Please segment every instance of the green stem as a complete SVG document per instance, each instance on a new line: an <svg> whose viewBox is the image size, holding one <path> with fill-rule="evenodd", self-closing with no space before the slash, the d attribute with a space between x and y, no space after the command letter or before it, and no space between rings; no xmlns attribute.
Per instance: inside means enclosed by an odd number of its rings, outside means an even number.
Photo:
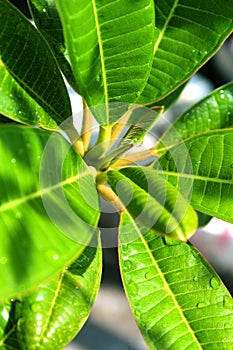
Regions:
<svg viewBox="0 0 233 350"><path fill-rule="evenodd" d="M111 133L112 125L108 125L104 126L100 126L98 138L96 145L97 146L98 144L98 151L99 157L103 155L107 151L109 144L111 140Z"/></svg>

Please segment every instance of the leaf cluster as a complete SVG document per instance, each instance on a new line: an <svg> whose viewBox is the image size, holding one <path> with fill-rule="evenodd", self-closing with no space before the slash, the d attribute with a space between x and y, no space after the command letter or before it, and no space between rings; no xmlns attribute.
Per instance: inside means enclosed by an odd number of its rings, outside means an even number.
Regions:
<svg viewBox="0 0 233 350"><path fill-rule="evenodd" d="M7 0L0 1L0 250L0 348L6 350L61 349L72 340L82 327L89 315L100 286L102 267L101 240L98 226L101 210L101 196L114 204L120 216L119 233L119 262L123 285L136 321L150 349L232 349L233 303L231 296L215 272L188 240L196 231L203 217L208 221L213 216L233 223L233 207L231 197L233 190L233 82L220 87L181 115L161 136L151 148L146 149L142 147L145 138L168 107L175 102L189 79L221 46L233 29L233 0L212 1L204 0L117 0L28 0L33 24ZM83 99L83 114L79 116L80 130L75 127L77 116L73 116L68 90L68 83ZM95 135L94 121L98 123L98 136Z"/></svg>

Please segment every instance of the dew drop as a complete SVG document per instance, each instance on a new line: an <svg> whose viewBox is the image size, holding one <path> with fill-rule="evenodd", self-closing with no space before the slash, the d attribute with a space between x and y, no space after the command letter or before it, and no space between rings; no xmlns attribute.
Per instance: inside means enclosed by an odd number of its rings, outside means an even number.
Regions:
<svg viewBox="0 0 233 350"><path fill-rule="evenodd" d="M146 279L150 279L154 277L154 275L152 271L149 271L145 273L145 277Z"/></svg>
<svg viewBox="0 0 233 350"><path fill-rule="evenodd" d="M193 281L197 282L198 281L198 277L196 275L193 279Z"/></svg>
<svg viewBox="0 0 233 350"><path fill-rule="evenodd" d="M41 303L37 302L35 302L31 304L30 307L32 311L36 313L36 312L40 312L42 310L42 306Z"/></svg>
<svg viewBox="0 0 233 350"><path fill-rule="evenodd" d="M96 77L96 80L98 83L101 79L101 75L99 73Z"/></svg>
<svg viewBox="0 0 233 350"><path fill-rule="evenodd" d="M16 163L16 159L14 158L12 158L11 161L12 164L15 164Z"/></svg>
<svg viewBox="0 0 233 350"><path fill-rule="evenodd" d="M8 262L8 258L4 256L3 256L1 257L0 258L0 264L4 265Z"/></svg>
<svg viewBox="0 0 233 350"><path fill-rule="evenodd" d="M218 278L214 277L213 276L210 280L210 284L211 288L216 290L217 289L219 288L220 284L220 280Z"/></svg>
<svg viewBox="0 0 233 350"><path fill-rule="evenodd" d="M225 323L224 326L225 329L229 329L233 327L232 326L230 323Z"/></svg>
<svg viewBox="0 0 233 350"><path fill-rule="evenodd" d="M206 304L202 302L198 302L200 303L197 303L196 307L199 309L204 307L205 305Z"/></svg>
<svg viewBox="0 0 233 350"><path fill-rule="evenodd" d="M130 287L129 291L130 289L130 293L132 296L136 296L138 293L138 286L134 283L132 283L128 286Z"/></svg>
<svg viewBox="0 0 233 350"><path fill-rule="evenodd" d="M55 251L51 250L50 250L46 252L46 254L50 262L55 263L59 260L59 256Z"/></svg>
<svg viewBox="0 0 233 350"><path fill-rule="evenodd" d="M124 263L124 270L128 270L132 268L132 262L129 260L125 260Z"/></svg>
<svg viewBox="0 0 233 350"><path fill-rule="evenodd" d="M42 11L45 13L47 12L47 11L44 7Z"/></svg>
<svg viewBox="0 0 233 350"><path fill-rule="evenodd" d="M231 169L233 169L233 162L230 166Z"/></svg>
<svg viewBox="0 0 233 350"><path fill-rule="evenodd" d="M232 310L233 308L233 299L229 296L225 296L223 300L223 304L224 308Z"/></svg>
<svg viewBox="0 0 233 350"><path fill-rule="evenodd" d="M22 111L20 110L19 109L18 114L22 114Z"/></svg>
<svg viewBox="0 0 233 350"><path fill-rule="evenodd" d="M9 97L12 98L14 96L11 94L9 94Z"/></svg>
<svg viewBox="0 0 233 350"><path fill-rule="evenodd" d="M137 91L136 94L137 97L141 96L140 95L140 91Z"/></svg>
<svg viewBox="0 0 233 350"><path fill-rule="evenodd" d="M192 53L196 53L196 50L194 49L193 48Z"/></svg>
<svg viewBox="0 0 233 350"><path fill-rule="evenodd" d="M53 256L53 260L56 260L54 261L59 260L59 255L58 254L54 254Z"/></svg>
<svg viewBox="0 0 233 350"><path fill-rule="evenodd" d="M125 253L129 251L129 247L128 244L122 244L121 247L121 251Z"/></svg>
<svg viewBox="0 0 233 350"><path fill-rule="evenodd" d="M15 218L18 219L18 220L22 218L22 213L19 211L17 211L15 215Z"/></svg>

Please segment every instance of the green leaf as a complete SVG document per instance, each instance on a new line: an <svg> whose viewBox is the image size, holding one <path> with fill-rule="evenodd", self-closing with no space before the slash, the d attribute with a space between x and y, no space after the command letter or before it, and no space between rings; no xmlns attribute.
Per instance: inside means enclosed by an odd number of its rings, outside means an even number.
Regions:
<svg viewBox="0 0 233 350"><path fill-rule="evenodd" d="M132 111L129 119L127 123L128 124L130 125L129 129L125 135L120 145L124 145L131 144L134 146L138 146L142 144L144 138L153 127L162 113L163 111L163 107L156 107L152 109L143 106L137 107L135 105L135 107Z"/></svg>
<svg viewBox="0 0 233 350"><path fill-rule="evenodd" d="M120 232L120 267L125 290L137 323L145 339L151 350L184 349L200 350L215 349L231 349L232 345L233 323L233 301L229 293L222 284L219 278L199 253L190 243L176 242L159 237L154 235L153 231L149 231L144 234L130 216L124 213L121 219Z"/></svg>
<svg viewBox="0 0 233 350"><path fill-rule="evenodd" d="M63 26L65 39L72 67L80 92L90 107L92 107L98 122L105 125L116 121L127 109L129 103L134 103L145 86L151 67L153 55L154 31L154 2L150 0L133 1L129 0L103 0L69 0L56 0L56 2ZM114 105L110 102L119 102Z"/></svg>
<svg viewBox="0 0 233 350"><path fill-rule="evenodd" d="M65 44L62 26L56 7L54 0L28 0L30 11L33 17L33 19L38 29L39 29L50 46L56 58L60 68L70 85L77 91L77 88L70 64L68 60Z"/></svg>
<svg viewBox="0 0 233 350"><path fill-rule="evenodd" d="M57 124L59 124L72 114L68 93L56 62L47 44L40 33L36 29L20 12L7 1L0 0L0 79L1 85L0 93L1 97L0 112L4 115L17 121L31 125L36 125L50 129L55 129Z"/></svg>
<svg viewBox="0 0 233 350"><path fill-rule="evenodd" d="M233 210L231 194L233 190L233 129L224 129L222 130L211 131L198 135L194 136L175 146L155 162L154 167L159 174L162 173L174 186L178 187L184 197L189 199L194 208L209 215L214 216L233 223Z"/></svg>
<svg viewBox="0 0 233 350"><path fill-rule="evenodd" d="M92 241L92 246L87 247L78 260L73 263L69 268L63 270L61 274L49 282L40 286L37 290L17 303L16 315L19 320L17 324L17 334L19 341L21 350L32 348L57 350L62 349L71 341L80 330L88 317L99 289L102 269L102 257L100 245L100 240L95 237L95 241Z"/></svg>
<svg viewBox="0 0 233 350"><path fill-rule="evenodd" d="M64 266L69 264L80 255L86 245L90 240L98 222L99 216L99 208L98 197L94 182L93 176L79 155L74 152L71 147L61 135L39 129L20 126L4 126L0 127L0 157L1 161L0 174L0 270L0 277L2 285L0 292L0 300L18 296L59 272Z"/></svg>
<svg viewBox="0 0 233 350"><path fill-rule="evenodd" d="M159 235L167 236L171 238L185 240L195 232L197 225L197 220L196 213L189 204L168 181L165 180L163 176L159 175L154 171L146 168L132 167L126 167L119 171L113 170L108 171L107 176L107 181L124 205L137 224L146 226L147 230L149 227L154 232Z"/></svg>
<svg viewBox="0 0 233 350"><path fill-rule="evenodd" d="M155 0L156 26L154 52L154 58L152 68L148 82L137 102L142 104L160 100L169 94L185 81L191 77L217 50L233 29L233 7L231 1L225 0L218 2L214 1L192 0L187 1L185 0Z"/></svg>
<svg viewBox="0 0 233 350"><path fill-rule="evenodd" d="M19 349L19 346L16 333L16 325L15 312L15 308L16 304L15 301L7 301L9 302L2 303L0 306L0 349L3 350L14 350Z"/></svg>
<svg viewBox="0 0 233 350"><path fill-rule="evenodd" d="M156 149L160 155L165 152L170 147L184 139L196 134L200 134L209 130L213 130L227 128L233 126L233 83L231 82L217 89L192 107L179 117L175 123L164 133L156 146Z"/></svg>

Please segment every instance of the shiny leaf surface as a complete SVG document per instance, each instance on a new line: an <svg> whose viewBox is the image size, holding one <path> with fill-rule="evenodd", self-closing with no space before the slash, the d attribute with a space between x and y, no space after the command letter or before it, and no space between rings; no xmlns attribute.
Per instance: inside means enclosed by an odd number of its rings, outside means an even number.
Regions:
<svg viewBox="0 0 233 350"><path fill-rule="evenodd" d="M41 35L29 21L14 7L9 2L4 0L0 0L0 94L1 98L0 113L15 120L31 125L38 125L45 128L54 129L64 120L71 115L71 108L68 94L63 79L56 62L49 48Z"/></svg>
<svg viewBox="0 0 233 350"><path fill-rule="evenodd" d="M66 78L70 85L77 91L77 88L70 64L68 60L63 33L62 25L58 14L54 0L29 0L28 2L33 19L37 27L41 32L44 36L51 48L58 62L59 66Z"/></svg>
<svg viewBox="0 0 233 350"><path fill-rule="evenodd" d="M63 137L58 134L33 128L6 125L0 127L0 157L1 161L0 174L0 276L1 282L4 287L0 289L0 298L4 299L17 296L41 283L46 279L51 277L79 256L90 239L98 222L99 214L98 198L93 177L84 162L70 147Z"/></svg>
<svg viewBox="0 0 233 350"><path fill-rule="evenodd" d="M233 211L231 194L233 190L233 129L224 129L204 133L192 137L172 148L165 154L154 164L154 168L158 173L162 173L173 185L179 188L184 197L188 197L195 209L205 213L233 223Z"/></svg>
<svg viewBox="0 0 233 350"><path fill-rule="evenodd" d="M108 124L117 120L127 109L129 103L134 103L143 89L148 78L152 62L153 54L154 30L154 0L143 0L139 1L123 0L116 1L88 0L56 0L57 7L62 21L67 48L74 74L81 94L92 109L100 124Z"/></svg>
<svg viewBox="0 0 233 350"><path fill-rule="evenodd" d="M215 349L231 349L232 345L233 317L233 300L219 278L195 248L189 243L180 242L156 236L153 231L144 232L125 212L121 218L120 231L120 247L119 251L121 272L125 290L137 323L147 344L151 350L186 349L200 350Z"/></svg>
<svg viewBox="0 0 233 350"><path fill-rule="evenodd" d="M155 171L144 168L133 167L124 168L119 171L111 170L107 173L108 183L120 199L130 214L139 225L143 224L145 226L152 229L156 234L176 239L186 240L194 233L197 226L197 220L196 213L189 204L177 191L177 190L166 181L163 176L157 174Z"/></svg>
<svg viewBox="0 0 233 350"><path fill-rule="evenodd" d="M102 257L99 239L96 235L95 240L92 240L91 245L87 247L78 259L69 267L63 270L61 274L49 282L40 286L37 290L17 303L16 316L18 320L17 325L17 332L21 350L31 349L58 350L63 349L75 336L79 332L89 315L98 291L101 279L102 265Z"/></svg>
<svg viewBox="0 0 233 350"><path fill-rule="evenodd" d="M220 2L214 1L192 0L156 0L155 3L156 24L153 66L150 75L148 82L137 102L142 104L160 100L170 93L195 73L217 50L233 29L233 7L231 1L225 0Z"/></svg>
<svg viewBox="0 0 233 350"><path fill-rule="evenodd" d="M179 117L175 123L163 134L159 142L156 146L156 150L161 154L167 151L166 149L179 142L191 136L196 135L211 130L228 128L233 126L233 84L232 82L217 89L202 100L193 106L187 111Z"/></svg>

